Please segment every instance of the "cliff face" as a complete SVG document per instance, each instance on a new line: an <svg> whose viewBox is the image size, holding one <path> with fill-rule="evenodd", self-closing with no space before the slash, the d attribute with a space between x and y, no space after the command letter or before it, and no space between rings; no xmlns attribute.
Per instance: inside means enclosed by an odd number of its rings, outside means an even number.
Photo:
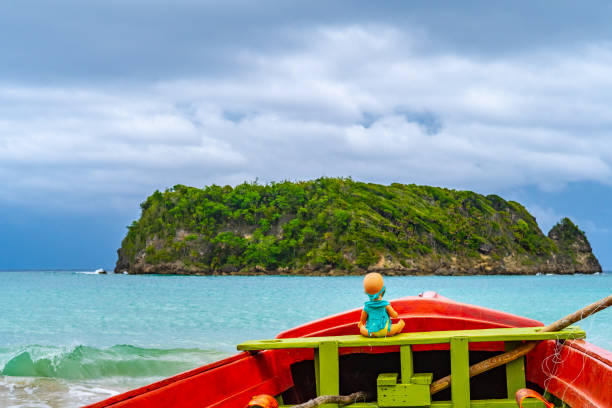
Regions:
<svg viewBox="0 0 612 408"><path fill-rule="evenodd" d="M355 182L349 179L322 178L314 181L295 183L286 182L267 185L243 184L234 188L214 186L198 189L179 185L162 193L157 191L142 204L142 217L132 224L121 246L115 272L179 274L360 274L367 270L376 270L391 274L435 274L448 275L481 274L590 273L600 272L601 268L583 232L567 218L560 221L546 236L540 231L534 218L519 204L493 195L484 196L471 192L423 186L394 184L387 186Z"/></svg>
<svg viewBox="0 0 612 408"><path fill-rule="evenodd" d="M558 264L564 265L565 268L570 270L574 268L576 273L591 273L593 271L601 272L602 269L597 259L592 252L592 249L584 232L579 229L569 218L564 218L548 232L548 237L554 241L559 250L555 257Z"/></svg>

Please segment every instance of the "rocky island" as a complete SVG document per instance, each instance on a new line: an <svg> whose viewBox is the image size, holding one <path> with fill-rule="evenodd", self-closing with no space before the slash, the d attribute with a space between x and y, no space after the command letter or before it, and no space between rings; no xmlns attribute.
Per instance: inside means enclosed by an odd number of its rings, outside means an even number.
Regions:
<svg viewBox="0 0 612 408"><path fill-rule="evenodd" d="M601 272L601 268L584 233L568 218L561 219L547 235L543 234L533 216L519 203L505 200L498 196L426 186L395 184L387 186L337 178L321 178L313 181L272 183L267 185L245 183L235 187L211 185L202 189L178 185L164 192L156 191L141 204L142 216L130 226L119 250L115 272L135 274L272 274L317 275L361 274L365 271L377 270L390 275L421 275L522 274L553 273L564 274Z"/></svg>

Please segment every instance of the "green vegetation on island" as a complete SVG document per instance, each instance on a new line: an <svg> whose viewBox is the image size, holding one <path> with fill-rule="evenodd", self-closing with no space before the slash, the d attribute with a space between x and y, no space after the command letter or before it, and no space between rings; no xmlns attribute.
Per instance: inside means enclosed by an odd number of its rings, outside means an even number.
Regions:
<svg viewBox="0 0 612 408"><path fill-rule="evenodd" d="M246 183L233 187L212 185L202 189L178 185L164 192L155 191L142 205L142 217L131 225L119 251L116 272L141 273L215 274L223 273L344 274L376 269L391 274L448 274L507 273L518 274L545 272L560 273L598 273L601 269L584 234L568 219L564 219L546 236L541 232L534 217L520 204L494 195L485 196L472 192L425 186L394 184L387 186L336 178L321 178L313 181L271 183L267 185Z"/></svg>

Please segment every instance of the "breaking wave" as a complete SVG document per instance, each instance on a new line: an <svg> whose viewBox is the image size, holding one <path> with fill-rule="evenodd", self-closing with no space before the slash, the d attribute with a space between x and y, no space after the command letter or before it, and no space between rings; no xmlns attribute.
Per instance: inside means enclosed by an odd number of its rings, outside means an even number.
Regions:
<svg viewBox="0 0 612 408"><path fill-rule="evenodd" d="M195 349L160 349L142 348L129 345L118 345L107 348L98 348L81 345L70 347L49 347L33 345L11 350L0 349L0 375L20 377L40 377L59 378L71 380L83 380L110 377L165 377L182 372L218 359L224 355L218 351Z"/></svg>

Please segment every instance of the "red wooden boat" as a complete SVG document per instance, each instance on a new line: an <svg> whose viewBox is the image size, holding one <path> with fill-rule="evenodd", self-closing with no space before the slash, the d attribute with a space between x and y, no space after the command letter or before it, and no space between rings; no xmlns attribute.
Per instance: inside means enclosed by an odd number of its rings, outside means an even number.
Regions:
<svg viewBox="0 0 612 408"><path fill-rule="evenodd" d="M552 339L544 340L522 360L492 370L467 380L463 387L459 381L466 364L476 362L498 354L522 341L544 339L538 328L542 323L531 319L450 300L431 291L415 297L406 297L390 302L406 324L402 335L365 344L369 339L357 337L360 308L314 321L281 333L273 340L243 343L240 348L249 350L225 359L113 397L88 406L88 408L185 407L245 408L252 396L263 393L274 396L285 406L304 402L333 389L343 395L364 389L379 400L349 405L355 407L390 406L382 401L381 389L400 389L400 385L388 383L384 373L400 373L405 389L417 390L426 385L421 380L429 374L415 374L411 384L409 377L415 373L432 373L435 380L451 373L458 378L451 388L431 396L431 402L408 401L394 406L469 407L518 407L513 398L517 388L526 387L538 391L558 406L612 408L612 353L580 339L571 339L585 333L576 328L556 335L560 340ZM459 357L456 345L464 344L466 357L463 363ZM530 400L529 407L545 406L534 400Z"/></svg>

